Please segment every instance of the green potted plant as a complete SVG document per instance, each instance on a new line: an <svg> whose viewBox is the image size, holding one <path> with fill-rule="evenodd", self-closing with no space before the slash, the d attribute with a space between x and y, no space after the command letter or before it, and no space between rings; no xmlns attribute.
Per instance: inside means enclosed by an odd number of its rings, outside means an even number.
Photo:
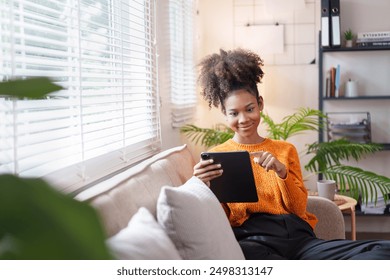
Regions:
<svg viewBox="0 0 390 280"><path fill-rule="evenodd" d="M345 46L348 47L352 47L353 45L353 39L354 35L351 29L349 29L344 32Z"/></svg>
<svg viewBox="0 0 390 280"><path fill-rule="evenodd" d="M355 143L342 139L329 142L324 142L320 143L316 142L306 145L307 149L304 153L311 158L304 168L314 175L320 175L328 179L333 179L337 181L342 194L347 194L357 199L361 197L362 202L376 201L378 196L378 189L387 202L387 194L390 193L390 178L378 175L372 172L355 167L342 164L342 161L351 159L360 160L363 156L382 150L382 145L371 143ZM268 137L273 139L286 140L292 136L309 131L316 131L323 126L326 117L321 111L308 108L300 108L298 111L284 118L281 123L275 123L270 116L262 113L262 121L267 127ZM190 124L182 127L181 132L194 142L203 145L207 148L221 143L232 137L234 133L231 129L221 123L212 128L201 128Z"/></svg>

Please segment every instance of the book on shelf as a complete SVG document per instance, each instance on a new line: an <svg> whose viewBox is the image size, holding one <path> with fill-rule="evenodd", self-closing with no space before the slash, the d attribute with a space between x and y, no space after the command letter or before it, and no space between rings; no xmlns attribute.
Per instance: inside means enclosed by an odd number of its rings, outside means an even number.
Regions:
<svg viewBox="0 0 390 280"><path fill-rule="evenodd" d="M338 64L336 68L335 79L335 97L340 97L340 90L339 92L340 84L340 65Z"/></svg>
<svg viewBox="0 0 390 280"><path fill-rule="evenodd" d="M367 42L375 42L390 41L390 35L389 37L375 38L364 38L358 39L357 38L356 43Z"/></svg>
<svg viewBox="0 0 390 280"><path fill-rule="evenodd" d="M381 38L390 37L390 31L374 31L370 32L358 32L357 37L357 39L377 38Z"/></svg>
<svg viewBox="0 0 390 280"><path fill-rule="evenodd" d="M341 96L339 89L340 89L340 65L337 65L337 67L331 67L325 80L325 97L336 98Z"/></svg>
<svg viewBox="0 0 390 280"><path fill-rule="evenodd" d="M386 41L379 41L361 42L357 42L356 45L358 47L390 47L390 39Z"/></svg>
<svg viewBox="0 0 390 280"><path fill-rule="evenodd" d="M331 67L330 72L330 97L333 98L335 97L335 83L336 73L336 69L335 67Z"/></svg>

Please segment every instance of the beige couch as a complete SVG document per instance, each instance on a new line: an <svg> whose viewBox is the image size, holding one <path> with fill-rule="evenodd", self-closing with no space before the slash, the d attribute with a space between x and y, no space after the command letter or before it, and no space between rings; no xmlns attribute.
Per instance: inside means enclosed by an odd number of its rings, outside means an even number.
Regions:
<svg viewBox="0 0 390 280"><path fill-rule="evenodd" d="M192 176L195 161L190 151L186 145L184 145L164 151L121 173L82 192L77 195L76 199L90 203L96 209L101 218L108 237L113 236L123 229L127 227L129 221L140 207L146 207L156 218L156 204L163 186L171 186L176 187L180 186L189 180ZM315 230L316 235L320 238L327 239L345 239L345 233L344 220L342 214L336 205L332 201L317 197L308 197L308 211L315 214L319 218L319 222Z"/></svg>

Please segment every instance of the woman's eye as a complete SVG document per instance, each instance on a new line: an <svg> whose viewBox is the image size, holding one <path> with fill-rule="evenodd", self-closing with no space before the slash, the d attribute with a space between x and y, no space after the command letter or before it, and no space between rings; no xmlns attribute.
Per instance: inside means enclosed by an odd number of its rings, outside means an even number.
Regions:
<svg viewBox="0 0 390 280"><path fill-rule="evenodd" d="M254 108L248 108L248 112L253 112L254 110Z"/></svg>
<svg viewBox="0 0 390 280"><path fill-rule="evenodd" d="M232 112L231 111L230 116L237 116L237 113L236 112Z"/></svg>

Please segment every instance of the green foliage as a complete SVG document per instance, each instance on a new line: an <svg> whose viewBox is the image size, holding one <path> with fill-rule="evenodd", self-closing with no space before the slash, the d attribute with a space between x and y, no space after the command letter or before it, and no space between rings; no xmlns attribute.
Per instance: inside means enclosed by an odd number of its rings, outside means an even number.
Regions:
<svg viewBox="0 0 390 280"><path fill-rule="evenodd" d="M267 129L268 137L273 139L282 140L286 140L291 137L308 131L318 131L319 128L324 126L321 120L327 117L321 111L308 108L299 108L298 111L289 116L284 117L281 123L277 124L271 119L271 117L261 112L262 121L267 125Z"/></svg>
<svg viewBox="0 0 390 280"><path fill-rule="evenodd" d="M382 146L378 144L372 143L362 144L358 143L354 143L344 139L340 139L329 142L325 142L321 143L316 142L308 146L306 154L315 154L312 158L304 168L310 171L320 173L325 173L327 168L334 165L342 165L341 160L348 160L352 158L357 161L361 159L365 155L373 153L382 150Z"/></svg>
<svg viewBox="0 0 390 280"><path fill-rule="evenodd" d="M370 201L377 202L378 196L379 193L384 196L385 201L389 201L387 196L390 192L390 180L388 177L382 176L372 172L363 170L363 169L357 167L342 165L334 165L326 169L323 173L324 177L328 179L332 179L336 181L342 193L348 193L357 200L360 197L363 203L366 203ZM347 188L348 185L349 191Z"/></svg>
<svg viewBox="0 0 390 280"><path fill-rule="evenodd" d="M200 144L204 146L209 147L217 145L224 142L233 137L234 133L230 128L223 124L218 124L212 128L200 128L194 125L188 124L180 128L181 133L185 134L188 138L196 144Z"/></svg>
<svg viewBox="0 0 390 280"><path fill-rule="evenodd" d="M38 77L36 78L22 79L16 80L12 80L0 83L0 96L13 96L17 98L28 98L37 99L42 98L46 95L52 92L57 91L62 89L62 87L51 82L49 78L43 77Z"/></svg>
<svg viewBox="0 0 390 280"><path fill-rule="evenodd" d="M349 29L344 32L344 36L345 40L353 40L353 33L351 29Z"/></svg>
<svg viewBox="0 0 390 280"><path fill-rule="evenodd" d="M338 182L341 193L348 193L357 199L361 195L362 202L377 201L378 189L383 196L386 202L388 199L387 194L390 194L390 179L386 177L356 167L344 165L341 161L347 161L353 159L357 161L366 155L374 153L383 149L382 145L371 143L356 143L343 139L333 141L320 143L317 142L307 145L306 155L312 155L312 157L305 167L306 170L315 174L321 174L326 178L330 178L334 179ZM267 127L267 136L273 139L286 140L295 135L310 131L318 131L319 128L324 127L326 116L321 111L308 108L299 108L296 112L289 116L284 117L281 123L275 123L272 118L268 115L261 113L262 121ZM182 128L181 132L197 143L199 142L207 148L224 142L230 138L235 134L228 127L221 125L211 129L204 128L200 128L194 125L187 125Z"/></svg>
<svg viewBox="0 0 390 280"><path fill-rule="evenodd" d="M366 155L374 153L383 149L381 145L373 143L361 144L348 141L344 139L340 139L329 142L318 143L316 142L308 146L306 153L314 155L309 162L305 165L305 169L314 173L321 174L328 179L334 179L338 184L341 194L350 191L350 195L357 199L361 196L363 202L374 201L376 202L378 197L378 188L387 202L387 194L390 193L390 179L386 177L356 167L345 165L340 161L344 160L348 160L352 159L358 161ZM349 190L347 188L349 185Z"/></svg>
<svg viewBox="0 0 390 280"><path fill-rule="evenodd" d="M26 259L55 260L108 259L112 258L109 253L104 242L106 238L96 213L92 207L56 191L44 181L39 179L24 179L11 175L0 175L0 259Z"/></svg>

